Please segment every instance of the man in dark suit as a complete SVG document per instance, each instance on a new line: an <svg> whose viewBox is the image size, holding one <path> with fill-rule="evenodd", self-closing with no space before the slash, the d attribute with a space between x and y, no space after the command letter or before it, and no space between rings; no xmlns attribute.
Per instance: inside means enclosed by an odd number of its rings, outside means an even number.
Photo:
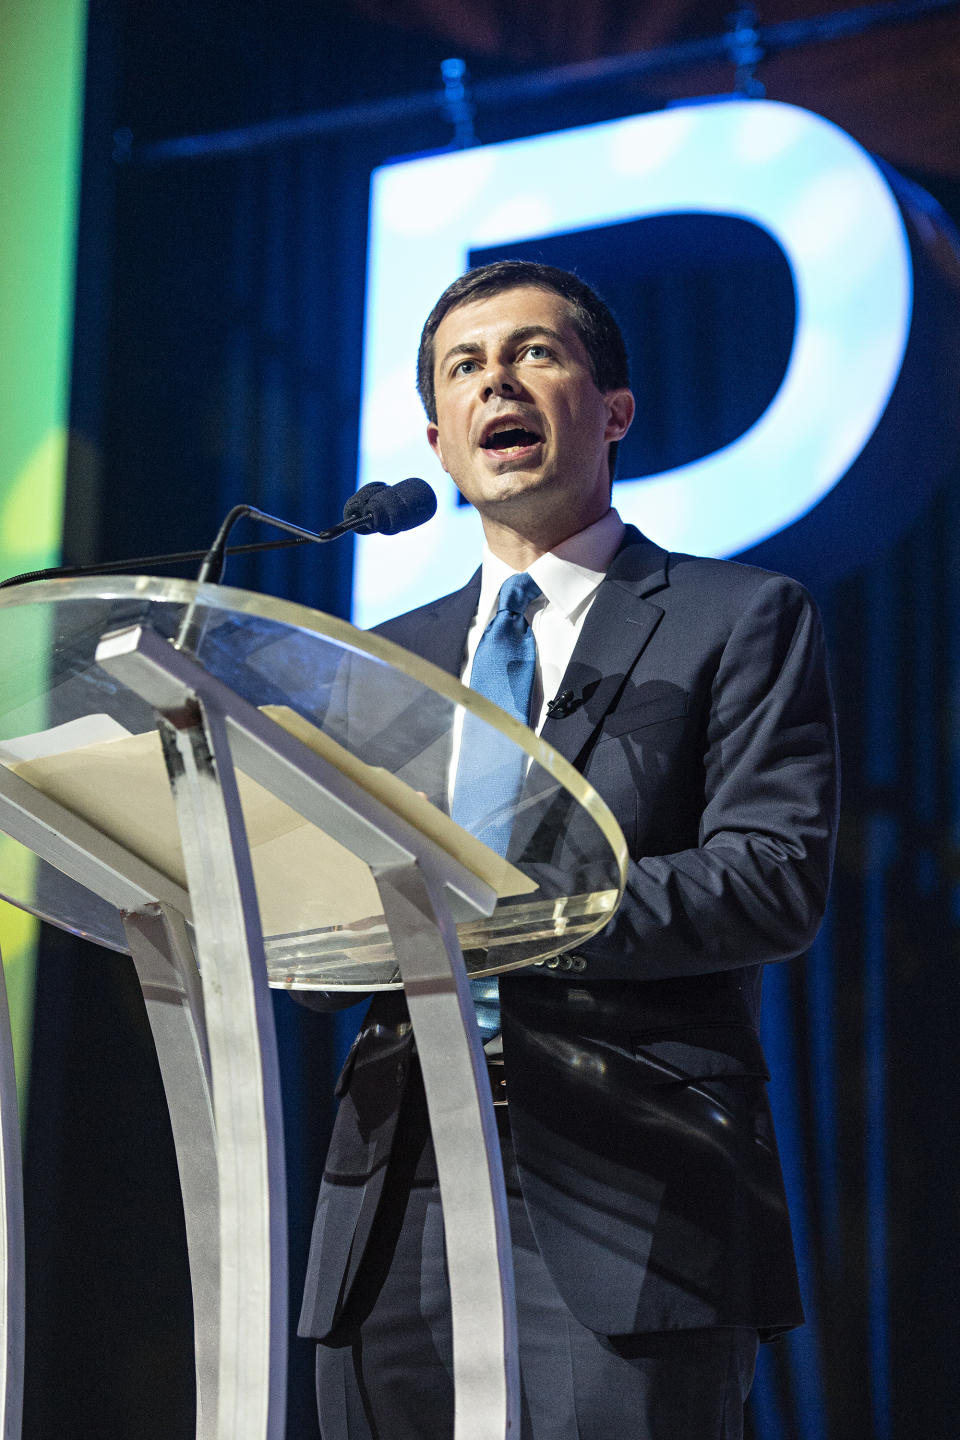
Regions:
<svg viewBox="0 0 960 1440"><path fill-rule="evenodd" d="M519 1320L524 1440L737 1440L759 1342L802 1321L784 1193L765 1090L767 1074L757 1034L762 964L800 954L814 938L825 904L837 812L834 724L818 617L809 596L793 581L748 567L669 553L621 522L609 502L615 449L634 415L623 342L609 310L576 276L523 262L501 262L464 275L441 298L424 327L418 375L432 449L484 521L484 566L462 591L381 627L381 633L469 681L510 581L529 574L515 625L537 653L529 721L584 774L617 816L631 855L624 900L604 931L550 965L500 977L486 1051L502 1055L508 1104L497 1111L510 1211ZM431 1440L452 1434L451 1358L439 1199L421 1082L402 996L376 998L339 1083L341 1105L318 1209L300 1331L319 1343L318 1392L323 1440Z"/></svg>

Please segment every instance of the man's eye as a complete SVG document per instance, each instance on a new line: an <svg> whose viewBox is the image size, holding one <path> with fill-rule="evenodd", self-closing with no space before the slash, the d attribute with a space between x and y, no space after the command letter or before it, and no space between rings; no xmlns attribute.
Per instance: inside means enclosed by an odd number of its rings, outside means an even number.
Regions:
<svg viewBox="0 0 960 1440"><path fill-rule="evenodd" d="M534 344L527 347L526 354L528 357L534 360L549 358L550 354L548 347L542 344Z"/></svg>
<svg viewBox="0 0 960 1440"><path fill-rule="evenodd" d="M472 374L477 367L478 362L473 359L466 359L457 363L454 369L454 374L459 375L463 375Z"/></svg>

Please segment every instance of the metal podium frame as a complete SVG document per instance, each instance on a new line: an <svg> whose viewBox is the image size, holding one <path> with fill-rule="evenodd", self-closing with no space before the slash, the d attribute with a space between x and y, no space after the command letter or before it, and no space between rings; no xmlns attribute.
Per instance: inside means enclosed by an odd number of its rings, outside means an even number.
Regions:
<svg viewBox="0 0 960 1440"><path fill-rule="evenodd" d="M387 941L367 950L366 910L340 933L340 894L321 895L323 920L307 922L331 949L306 955L346 955L332 986L404 988L424 1081L443 1205L452 1312L456 1440L515 1440L519 1432L519 1384L512 1262L501 1160L491 1095L459 934L481 974L516 968L551 956L601 929L623 894L628 855L617 821L580 774L532 733L445 674L379 637L359 634L348 623L259 595L145 576L113 582L51 581L26 586L5 602L28 617L7 630L11 683L4 733L52 713L55 721L98 718L92 702L115 695L131 740L157 726L177 825L152 847L138 830L82 818L102 812L64 800L0 762L0 830L38 858L41 880L23 892L0 876L1 893L33 914L131 955L143 994L170 1114L183 1199L194 1317L197 1440L284 1440L288 1340L286 1198L277 1054L265 948L236 771L358 858L375 883ZM538 769L524 802L525 845L542 824L546 882L518 868L489 869L490 854L427 804L420 778L433 782L434 746L459 709L472 711L512 740ZM21 1432L24 1304L22 1179L12 1045L0 973L0 1440L17 1440ZM232 652L210 645L207 666L167 638L172 624L210 641L210 631L184 626L201 597L208 611L266 625L294 641L292 665L311 682L289 711L308 725L301 740L212 673L219 654L227 679L244 688ZM357 685L362 700L376 711L381 693L403 704L383 733L406 739L408 717L428 759L426 772L382 749L341 745L323 719L332 685ZM17 663L34 660L37 644L50 645L51 671L39 692L30 669L21 684ZM282 984L324 985L326 971L285 968L274 977ZM66 606L63 622L37 631L26 606ZM543 864L537 847L525 852L528 872ZM301 880L291 898L313 898ZM178 833L183 870L170 850Z"/></svg>
<svg viewBox="0 0 960 1440"><path fill-rule="evenodd" d="M496 891L411 824L205 671L201 664L146 626L105 634L96 652L98 665L154 707L177 815L190 894L12 773L0 766L0 828L117 908L142 989L169 1107L183 1196L195 1325L197 1440L283 1440L285 1428L287 1317L286 1195L276 1042L253 873L237 788L235 765L366 862L375 878L406 995L424 1078L444 1208L453 1323L456 1440L512 1440L519 1432L519 1391L512 1265L503 1177L492 1102L455 923L493 914ZM13 1440L20 1434L23 1329L22 1198L11 1052L0 1033L0 1207L9 1227L1 1256L6 1342L0 1385L0 1437Z"/></svg>

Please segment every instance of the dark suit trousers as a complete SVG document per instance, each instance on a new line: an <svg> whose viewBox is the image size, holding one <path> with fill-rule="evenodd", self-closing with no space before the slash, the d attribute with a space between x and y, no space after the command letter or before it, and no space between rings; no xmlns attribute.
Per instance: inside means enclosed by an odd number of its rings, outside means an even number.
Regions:
<svg viewBox="0 0 960 1440"><path fill-rule="evenodd" d="M757 1349L756 1331L743 1328L677 1331L619 1337L600 1337L575 1320L561 1299L538 1252L519 1187L505 1110L497 1110L507 1188L517 1293L522 1391L521 1440L742 1440L744 1403L752 1381ZM412 1075L377 1221L344 1316L317 1354L318 1407L323 1440L449 1440L453 1433L452 1347L441 1204L419 1072Z"/></svg>

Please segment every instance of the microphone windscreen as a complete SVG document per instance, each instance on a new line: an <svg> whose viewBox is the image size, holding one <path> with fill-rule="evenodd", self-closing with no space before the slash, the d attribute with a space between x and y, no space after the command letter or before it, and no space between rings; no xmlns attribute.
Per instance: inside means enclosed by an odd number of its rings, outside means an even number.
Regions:
<svg viewBox="0 0 960 1440"><path fill-rule="evenodd" d="M432 488L423 480L417 477L410 477L393 486L384 487L366 499L365 509L369 512L371 523L358 533L374 532L389 535L414 528L430 519L436 513L437 501ZM365 487L357 494L362 495L369 487Z"/></svg>
<svg viewBox="0 0 960 1440"><path fill-rule="evenodd" d="M365 485L345 502L343 510L343 521L352 523L362 520L369 510L371 497L380 492L387 490L388 486L383 482L377 481ZM377 527L369 518L363 523L355 526L356 533L363 534L374 533Z"/></svg>

